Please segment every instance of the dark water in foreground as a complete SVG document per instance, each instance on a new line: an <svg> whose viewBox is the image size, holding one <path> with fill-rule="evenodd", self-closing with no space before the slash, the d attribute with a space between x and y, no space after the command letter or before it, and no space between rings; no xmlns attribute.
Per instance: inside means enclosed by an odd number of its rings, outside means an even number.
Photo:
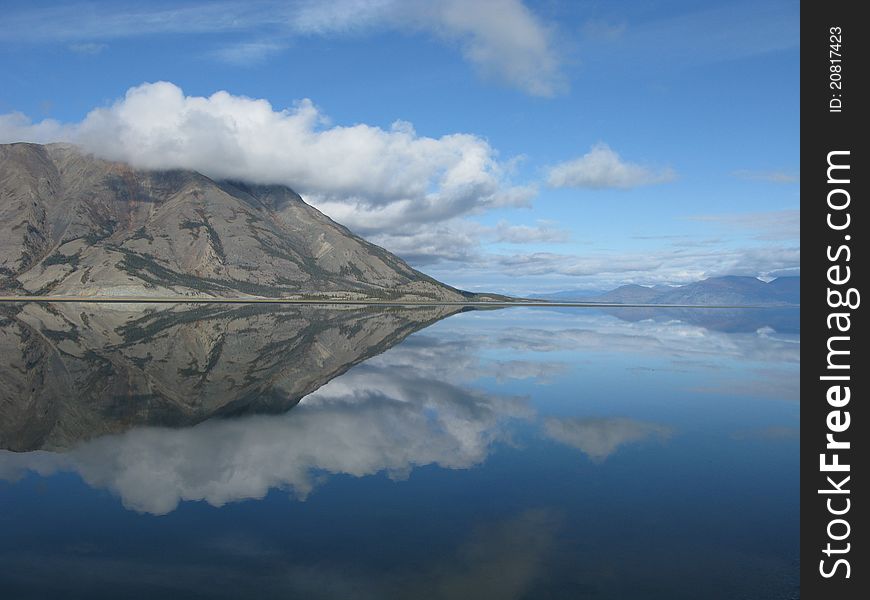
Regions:
<svg viewBox="0 0 870 600"><path fill-rule="evenodd" d="M457 312L455 307L381 310L292 307L123 307L26 305L0 313L0 598L555 598L772 598L798 598L799 336L797 311L515 309Z"/></svg>

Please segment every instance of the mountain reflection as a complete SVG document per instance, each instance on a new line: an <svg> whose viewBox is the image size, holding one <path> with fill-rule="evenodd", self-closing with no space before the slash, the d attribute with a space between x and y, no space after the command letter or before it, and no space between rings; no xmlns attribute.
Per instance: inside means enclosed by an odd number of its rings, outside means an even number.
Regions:
<svg viewBox="0 0 870 600"><path fill-rule="evenodd" d="M345 309L333 307L265 307L261 305L151 305L140 311L125 305L64 304L51 305L29 304L0 321L0 352L4 357L0 389L0 447L17 451L67 448L81 441L141 425L189 426L212 417L250 413L284 413L302 398L354 365L395 345L413 332L457 311L456 307L402 308L387 310Z"/></svg>
<svg viewBox="0 0 870 600"><path fill-rule="evenodd" d="M359 477L384 471L394 478L405 478L414 466L434 464L447 468L468 468L482 461L499 430L498 423L508 415L529 413L519 399L484 395L405 372L389 377L380 369L362 368L349 373L340 386L322 388L289 413L278 416L256 415L232 419L215 419L187 429L139 428L120 435L106 436L84 444L66 453L31 453L24 461L28 468L44 473L62 469L76 470L89 485L107 488L119 494L127 508L160 515L172 511L181 500L204 500L215 506L242 499L263 497L272 488L286 488L303 500L315 485L316 473L347 474Z"/></svg>
<svg viewBox="0 0 870 600"><path fill-rule="evenodd" d="M466 469L482 463L498 441L509 442L517 425L601 465L627 444L664 443L678 433L672 426L618 414L583 416L584 392L582 365L606 354L632 356L630 378L645 377L644 360L658 360L656 369L702 374L704 383L692 392L797 399L793 383L799 359L798 338L761 324L752 332L724 333L677 320L619 319L597 312L504 311L472 313L404 340L410 334L458 311L454 308L370 310L305 307L169 307L143 314L103 307L28 305L0 326L0 350L8 358L3 368L0 437L0 455L0 479L14 480L29 469L43 475L72 470L91 486L112 490L129 509L155 514L171 513L182 500L203 500L214 506L264 496L272 489L283 489L304 500L331 473L359 477L384 472L393 479L406 478L417 466L434 465L449 469ZM537 415L534 391L565 377L579 365L578 384L571 386L580 415ZM741 389L736 389L732 378L716 374L722 360L748 363ZM501 393L502 383L523 380L526 394ZM559 358L564 351L571 352L572 365Z"/></svg>
<svg viewBox="0 0 870 600"><path fill-rule="evenodd" d="M800 307L776 307L734 309L670 308L629 307L606 309L607 313L627 321L678 321L713 331L719 331L728 333L753 332L763 327L774 329L780 333L792 334L800 332Z"/></svg>

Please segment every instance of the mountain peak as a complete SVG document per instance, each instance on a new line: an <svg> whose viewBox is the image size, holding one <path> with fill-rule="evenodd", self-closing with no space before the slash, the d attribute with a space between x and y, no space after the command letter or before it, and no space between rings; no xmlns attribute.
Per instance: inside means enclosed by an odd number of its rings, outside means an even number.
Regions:
<svg viewBox="0 0 870 600"><path fill-rule="evenodd" d="M756 306L765 305L792 306L800 304L800 276L777 278L768 283L752 276L717 276L679 286L656 285L651 287L634 284L627 284L602 294L592 294L561 292L545 295L543 298L566 301L588 301L623 304L647 304Z"/></svg>
<svg viewBox="0 0 870 600"><path fill-rule="evenodd" d="M91 296L322 297L356 299L461 301L471 296L420 273L393 254L357 236L310 205L289 187L214 180L192 170L141 170L125 164L98 159L69 144L0 144L0 288L2 294Z"/></svg>

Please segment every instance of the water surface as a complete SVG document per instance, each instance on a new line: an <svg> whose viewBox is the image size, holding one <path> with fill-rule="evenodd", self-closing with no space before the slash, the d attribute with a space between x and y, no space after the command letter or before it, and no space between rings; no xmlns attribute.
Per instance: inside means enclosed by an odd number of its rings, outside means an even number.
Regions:
<svg viewBox="0 0 870 600"><path fill-rule="evenodd" d="M253 595L264 598L793 598L798 596L798 534L799 330L796 310L512 309L463 311L457 308L378 309L321 307L27 305L4 309L0 336L0 552L0 595L5 598L232 598Z"/></svg>

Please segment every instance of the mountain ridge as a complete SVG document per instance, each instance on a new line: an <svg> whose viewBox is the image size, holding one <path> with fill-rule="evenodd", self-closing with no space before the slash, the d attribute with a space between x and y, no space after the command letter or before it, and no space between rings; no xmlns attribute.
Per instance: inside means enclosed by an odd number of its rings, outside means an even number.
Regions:
<svg viewBox="0 0 870 600"><path fill-rule="evenodd" d="M141 170L122 163L98 159L69 144L0 144L0 295L136 296L309 298L444 301L491 298L452 288L418 271L398 257L356 235L311 206L289 187L217 180L190 170Z"/></svg>
<svg viewBox="0 0 870 600"><path fill-rule="evenodd" d="M623 304L718 305L743 305L800 306L800 276L781 277L766 283L754 277L742 276L723 276L710 278L680 286L669 286L659 285L648 287L635 284L627 284L601 294L592 294L580 292L573 294L570 290L535 296L546 300L597 302Z"/></svg>

